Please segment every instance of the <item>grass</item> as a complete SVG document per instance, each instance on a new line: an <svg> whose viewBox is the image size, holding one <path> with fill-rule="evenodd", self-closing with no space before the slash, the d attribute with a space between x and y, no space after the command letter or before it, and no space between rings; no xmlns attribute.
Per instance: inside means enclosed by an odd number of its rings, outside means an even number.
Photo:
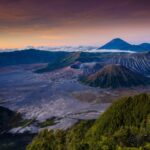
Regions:
<svg viewBox="0 0 150 150"><path fill-rule="evenodd" d="M26 120L21 120L17 125L17 127L21 126L23 128L30 125L35 122L35 119L24 119Z"/></svg>
<svg viewBox="0 0 150 150"><path fill-rule="evenodd" d="M49 126L55 125L56 124L55 119L57 118L53 117L51 118L50 118L41 123L39 123L39 126L42 128Z"/></svg>

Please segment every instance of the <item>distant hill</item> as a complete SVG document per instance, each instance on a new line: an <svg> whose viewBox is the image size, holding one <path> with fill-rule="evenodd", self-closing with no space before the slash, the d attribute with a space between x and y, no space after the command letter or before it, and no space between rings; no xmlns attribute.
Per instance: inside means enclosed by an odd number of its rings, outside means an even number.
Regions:
<svg viewBox="0 0 150 150"><path fill-rule="evenodd" d="M101 71L96 72L96 73L84 78L84 77L80 80L83 82L91 86L99 87L104 88L114 88L125 87L129 87L140 86L150 84L150 79L145 77L138 73L136 73L132 71L127 68L120 65L107 65L100 70Z"/></svg>
<svg viewBox="0 0 150 150"><path fill-rule="evenodd" d="M56 60L66 56L67 54L67 52L51 52L42 50L30 49L28 50L17 51L9 52L0 52L0 66L8 66L13 65L26 64L43 63L47 63L51 62L56 61Z"/></svg>
<svg viewBox="0 0 150 150"><path fill-rule="evenodd" d="M48 66L37 71L38 72L46 72L62 68L68 66L76 67L75 66L73 66L75 63L77 68L78 67L84 63L93 63L95 62L103 65L110 64L119 64L126 67L127 68L131 69L133 71L138 72L145 75L150 76L150 52L138 53L128 54L130 53L98 53L78 52L52 52L41 50L29 49L31 50L27 50L8 52L0 52L0 67L25 64L48 63ZM99 67L99 65L95 65L97 66L90 67L84 66L84 71L88 73L88 74L96 72ZM78 62L78 65L76 63ZM143 44L146 45L148 44Z"/></svg>
<svg viewBox="0 0 150 150"><path fill-rule="evenodd" d="M54 63L67 58L70 55L72 55L72 53L80 54L79 59L79 61L83 62L87 62L98 61L102 60L110 54L106 53L97 53L79 52L70 52L64 51L66 52L60 51L48 51L33 49L28 49L26 50L17 51L5 52L0 52L0 67L7 66L16 65L27 64L44 63L50 63L48 64Z"/></svg>
<svg viewBox="0 0 150 150"><path fill-rule="evenodd" d="M45 68L40 69L34 72L38 73L42 73L51 71L65 67L69 66L76 62L80 56L80 53L78 52L74 53L71 53L69 54L65 57L63 57L52 63L49 63L47 67Z"/></svg>
<svg viewBox="0 0 150 150"><path fill-rule="evenodd" d="M133 45L129 43L128 43L125 41L119 38L115 38L117 39L114 39L107 43L98 49L116 49L123 50L138 51L150 51L150 45L149 43L145 43L138 45Z"/></svg>

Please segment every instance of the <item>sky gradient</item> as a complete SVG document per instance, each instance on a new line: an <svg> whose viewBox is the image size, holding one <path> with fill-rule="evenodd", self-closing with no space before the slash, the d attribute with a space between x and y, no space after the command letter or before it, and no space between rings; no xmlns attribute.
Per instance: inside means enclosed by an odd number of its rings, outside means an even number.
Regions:
<svg viewBox="0 0 150 150"><path fill-rule="evenodd" d="M0 48L22 48L28 46L60 46L71 45L75 46L82 45L92 45L97 46L102 44L114 38L119 37L124 39L132 43L150 42L150 0L0 0Z"/></svg>

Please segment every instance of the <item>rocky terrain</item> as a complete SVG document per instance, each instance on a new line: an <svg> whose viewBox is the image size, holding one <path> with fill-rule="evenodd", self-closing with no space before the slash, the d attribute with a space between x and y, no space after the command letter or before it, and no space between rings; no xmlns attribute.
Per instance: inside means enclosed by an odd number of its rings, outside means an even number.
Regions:
<svg viewBox="0 0 150 150"><path fill-rule="evenodd" d="M90 122L96 119L116 100L125 96L130 96L145 92L150 94L150 87L147 83L149 74L149 53L135 53L131 54L127 53L95 53L73 52L69 53L59 52L44 52L36 50L15 52L1 53L0 56L2 58L0 62L0 115L2 119L0 130L1 131L0 138L0 149L4 149L10 147L16 149L18 145L24 149L26 145L30 142L34 136L42 130L47 129L61 129L65 130L77 123L84 120ZM96 81L97 84L97 78L103 79L107 79L107 84L101 84L104 85L110 85L105 88L102 86L97 87L89 86L89 84L85 84L79 80L82 76L89 77ZM138 82L138 86L123 86L126 85L137 85ZM117 88L107 88L112 86L117 86ZM41 54L43 58L39 58ZM10 62L6 63L9 60L10 58Z"/></svg>
<svg viewBox="0 0 150 150"><path fill-rule="evenodd" d="M105 66L101 69L95 73L91 74L93 75L86 76L81 77L81 81L88 85L97 87L106 88L112 88L127 87L144 86L150 85L150 79L148 77L144 77L143 75L136 72L134 72L127 68L123 66L116 64L118 65L107 65Z"/></svg>
<svg viewBox="0 0 150 150"><path fill-rule="evenodd" d="M19 112L23 115L25 119L31 119L35 118L38 122L42 122L49 118L54 117L61 118L57 121L58 123L52 128L66 128L74 123L80 119L92 119L97 117L99 113L109 106L109 103L103 103L95 104L95 102L91 103L86 102L86 96L82 103L77 99L75 95L82 92L91 91L89 92L96 90L82 84L76 81L77 77L80 73L80 71L75 70L68 67L54 72L43 74L36 74L32 72L38 68L31 65L21 66L23 65L15 67L7 67L1 71L0 76L1 87L0 85L1 101L1 105L15 111ZM39 129L35 126L26 127L27 130L31 130L34 132L38 132ZM12 132L17 132L20 128L12 130ZM41 67L43 66L41 63Z"/></svg>
<svg viewBox="0 0 150 150"><path fill-rule="evenodd" d="M44 52L35 50L16 52L0 53L1 57L5 56L0 63L0 105L21 114L25 120L25 125L11 129L11 133L22 133L27 131L35 133L44 128L59 128L66 129L75 123L80 120L94 119L109 106L112 102L118 98L144 92L150 92L149 86L145 86L147 84L150 67L149 57L149 53L136 53L132 54L122 53L90 53L74 52L70 53L62 52ZM99 87L91 87L79 81L79 78L83 75L90 78L92 82L98 83L96 79L98 78L103 79L108 79L106 83ZM11 58L12 65L11 63L4 66L4 62ZM105 89L106 85L109 87L117 87L117 89ZM107 67L108 64L113 64L118 67ZM38 59L39 55L43 55L43 58ZM126 86L124 85L140 85L138 86ZM26 62L27 60L27 64L23 64ZM19 59L15 61L18 57Z"/></svg>
<svg viewBox="0 0 150 150"><path fill-rule="evenodd" d="M148 76L150 75L150 52L146 53L142 53L130 54L123 55L113 56L108 62L108 63L113 64L119 64L131 69L134 71L138 72L142 74L144 74Z"/></svg>
<svg viewBox="0 0 150 150"><path fill-rule="evenodd" d="M150 92L149 87L143 88L119 89L115 90L107 89L108 90L97 88L92 87L83 84L78 81L78 77L83 73L83 69L74 69L68 66L67 67L50 72L40 74L34 73L34 71L45 66L45 64L35 64L31 65L24 65L3 67L0 72L0 102L2 106L10 109L17 112L21 113L24 119L32 121L28 124L26 126L14 128L10 131L13 133L22 133L26 131L33 133L35 133L42 129L39 124L46 121L48 119L55 118L52 123L48 124L46 128L58 128L65 129L71 126L79 120L94 119L98 117L100 113L104 111L114 100L125 95L131 95L142 92Z"/></svg>

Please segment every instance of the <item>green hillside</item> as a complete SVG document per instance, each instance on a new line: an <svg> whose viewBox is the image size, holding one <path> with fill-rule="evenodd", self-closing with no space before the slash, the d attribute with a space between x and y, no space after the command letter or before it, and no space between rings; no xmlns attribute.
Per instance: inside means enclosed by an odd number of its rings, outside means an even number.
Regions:
<svg viewBox="0 0 150 150"><path fill-rule="evenodd" d="M68 54L65 58L63 56L63 58L56 61L52 63L49 63L47 67L36 71L36 73L40 73L47 72L59 69L65 67L66 67L72 64L79 58L80 54L81 53L70 53L72 54Z"/></svg>
<svg viewBox="0 0 150 150"><path fill-rule="evenodd" d="M121 142L124 146L138 146L142 144L148 140L150 142L149 140L150 136L150 96L149 96L145 94L142 94L132 97L123 98L117 101L104 113L99 118L92 127L87 133L87 135L86 139L91 145L100 143L99 142L99 138L100 140L102 136L111 137L113 137L113 140L118 139L116 140L121 140L118 144Z"/></svg>
<svg viewBox="0 0 150 150"><path fill-rule="evenodd" d="M141 94L136 96L123 98L113 103L108 110L101 115L96 121L82 121L66 131L59 130L57 131L49 131L45 130L40 133L27 148L27 150L85 150L150 150L150 96L146 94Z"/></svg>

